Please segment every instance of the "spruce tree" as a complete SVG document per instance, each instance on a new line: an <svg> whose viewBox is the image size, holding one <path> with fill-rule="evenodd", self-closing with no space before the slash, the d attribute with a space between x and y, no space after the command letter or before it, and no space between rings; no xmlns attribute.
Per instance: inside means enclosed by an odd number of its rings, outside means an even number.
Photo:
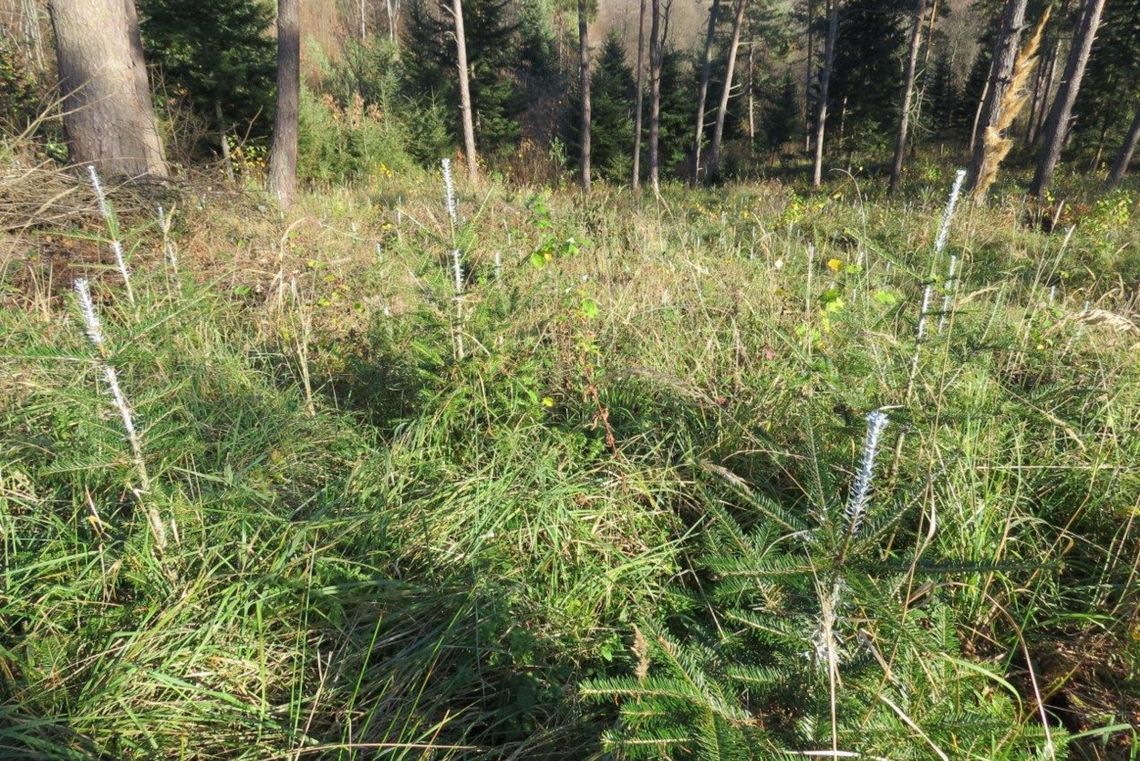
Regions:
<svg viewBox="0 0 1140 761"><path fill-rule="evenodd" d="M274 17L273 6L264 0L139 0L140 30L148 62L159 67L166 92L182 96L195 113L214 129L225 130L241 125L243 133L252 121L254 134L267 134L272 122L275 67L275 44L269 33Z"/></svg>
<svg viewBox="0 0 1140 761"><path fill-rule="evenodd" d="M623 180L629 173L629 146L633 139L633 104L636 87L631 69L625 59L625 49L619 34L616 30L609 33L604 41L591 84L592 108L592 163L596 174L610 181ZM572 97L570 117L567 122L567 139L572 155L577 155L580 137L579 131L581 101L576 91Z"/></svg>
<svg viewBox="0 0 1140 761"><path fill-rule="evenodd" d="M774 91L771 98L767 99L767 106L763 111L763 133L767 149L772 152L776 152L796 137L800 130L799 85L788 70L779 86Z"/></svg>
<svg viewBox="0 0 1140 761"><path fill-rule="evenodd" d="M925 94L928 107L926 111L928 118L924 120L929 126L930 132L937 136L960 135L963 122L962 117L961 97L954 80L952 68L948 57L943 53L937 57Z"/></svg>
<svg viewBox="0 0 1140 761"><path fill-rule="evenodd" d="M518 118L526 108L518 82L529 63L520 55L519 22L513 19L510 0L466 0L463 5L471 96L477 140L481 152L496 153L517 144L521 131ZM420 106L435 102L447 105L459 102L456 80L457 56L453 37L449 36L451 17L447 2L437 3L430 0L417 0L409 5L405 33L405 94ZM456 107L450 128L456 137L460 134L459 113Z"/></svg>
<svg viewBox="0 0 1140 761"><path fill-rule="evenodd" d="M660 162L663 172L675 171L682 166L692 146L692 129L696 116L696 88L687 85L693 72L686 73L682 67L685 56L671 48L663 53L661 75L661 109L659 138Z"/></svg>
<svg viewBox="0 0 1140 761"><path fill-rule="evenodd" d="M1093 148L1102 158L1105 152L1105 144L1114 145L1122 139L1134 116L1134 104L1140 101L1140 0L1118 0L1106 6L1100 31L1094 44L1085 77L1074 108L1076 137L1084 147Z"/></svg>
<svg viewBox="0 0 1140 761"><path fill-rule="evenodd" d="M911 11L911 3L894 0L848 0L841 13L838 38L842 41L836 48L834 69L830 87L830 113L838 121L842 115L846 135L860 135L875 141L890 139L896 130L902 91L902 60L907 40L903 22Z"/></svg>

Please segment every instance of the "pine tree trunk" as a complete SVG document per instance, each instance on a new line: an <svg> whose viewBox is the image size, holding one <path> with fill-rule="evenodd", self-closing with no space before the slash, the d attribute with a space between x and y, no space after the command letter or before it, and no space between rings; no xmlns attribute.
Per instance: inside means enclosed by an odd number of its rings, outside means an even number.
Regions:
<svg viewBox="0 0 1140 761"><path fill-rule="evenodd" d="M703 53L702 64L698 96L694 145L692 152L693 160L691 169L693 183L698 182L700 175L700 161L701 157L708 87L711 75L712 49L721 0L713 0L713 4L710 10Z"/></svg>
<svg viewBox="0 0 1140 761"><path fill-rule="evenodd" d="M644 28L646 0L640 0L639 7L639 25L638 36L636 84L637 91L636 96L635 131L633 153L632 188L637 191L640 187L640 160L642 136L644 95L643 84L644 36Z"/></svg>
<svg viewBox="0 0 1140 761"><path fill-rule="evenodd" d="M1102 126L1098 138L1097 145L1094 156L1089 168L1089 172L1096 172L1100 164L1102 159L1106 141L1107 133L1111 125L1110 118L1110 114L1106 111L1105 117L1102 121Z"/></svg>
<svg viewBox="0 0 1140 761"><path fill-rule="evenodd" d="M934 0L931 7L925 45L920 41L920 49L924 49L922 54L923 60L921 70L925 72L929 69L929 63L935 40L935 27L939 12L938 0ZM913 120L917 123L921 123L922 109L926 102L925 93L927 82L925 77L921 88L918 83L916 74ZM909 141L909 154L912 158L915 154L915 146L914 141Z"/></svg>
<svg viewBox="0 0 1140 761"><path fill-rule="evenodd" d="M578 0L579 64L579 79L582 109L580 130L581 134L581 182L584 190L589 191L591 187L591 107L589 44L586 0Z"/></svg>
<svg viewBox="0 0 1140 761"><path fill-rule="evenodd" d="M1082 13L1081 20L1071 47L1063 78L1046 123L1043 144L1037 168L1028 193L1034 196L1041 196L1047 190L1058 162L1069 128L1072 111L1100 22L1105 0L1087 0Z"/></svg>
<svg viewBox="0 0 1140 761"><path fill-rule="evenodd" d="M988 97L989 90L994 69L994 63L991 59L989 70L975 111L968 147L968 151L972 156L977 144L977 137L982 116Z"/></svg>
<svg viewBox="0 0 1140 761"><path fill-rule="evenodd" d="M820 101L818 105L815 129L815 153L814 157L812 187L820 188L822 179L822 166L824 142L828 109L829 87L834 60L835 47L838 33L839 0L827 0L827 5L829 17L828 32L825 43L825 51L824 64L820 78Z"/></svg>
<svg viewBox="0 0 1140 761"><path fill-rule="evenodd" d="M36 0L21 0L20 16L23 35L28 57L35 65L37 71L43 73L46 68L42 33L40 25L40 11Z"/></svg>
<svg viewBox="0 0 1140 761"><path fill-rule="evenodd" d="M719 162L728 107L730 101L735 69L747 0L737 0L732 36L726 67L726 74L708 158L708 170L706 174L706 179L710 180L716 177L719 171Z"/></svg>
<svg viewBox="0 0 1140 761"><path fill-rule="evenodd" d="M390 41L397 46L398 53L398 20L400 4L400 0L386 0L386 12L388 23Z"/></svg>
<svg viewBox="0 0 1140 761"><path fill-rule="evenodd" d="M651 0L650 63L650 108L649 147L648 154L650 183L655 193L659 193L659 147L662 46L660 36L661 0Z"/></svg>
<svg viewBox="0 0 1140 761"><path fill-rule="evenodd" d="M746 81L747 95L747 113L750 156L754 155L756 130L754 89L755 85L754 80L754 63L755 39L749 41L748 50L749 50L747 66L748 65Z"/></svg>
<svg viewBox="0 0 1140 761"><path fill-rule="evenodd" d="M1018 49L1019 36L1024 23L1027 0L1007 0L999 33L995 41L990 73L976 120L972 140L972 155L966 182L967 189L974 189L984 162L986 142L983 137L989 127L997 121L1003 97L1010 81Z"/></svg>
<svg viewBox="0 0 1140 761"><path fill-rule="evenodd" d="M914 17L914 23L904 80L904 91L899 123L899 128L889 184L889 193L893 194L897 191L901 178L907 143L911 105L915 86L915 77L920 47L922 30L927 0L917 0Z"/></svg>
<svg viewBox="0 0 1140 761"><path fill-rule="evenodd" d="M1127 135L1114 161L1105 183L1106 189L1110 190L1114 189L1120 184L1128 170L1128 168L1140 140L1140 105L1138 105Z"/></svg>
<svg viewBox="0 0 1140 761"><path fill-rule="evenodd" d="M268 188L271 195L275 197L282 208L288 208L294 199L296 191L296 174L299 122L300 68L300 47L299 0L278 0L277 27L277 101L273 140L270 154Z"/></svg>
<svg viewBox="0 0 1140 761"><path fill-rule="evenodd" d="M472 183L478 179L478 172L471 97L470 92L467 54L462 5L462 0L453 0L454 28L457 50L459 86L461 101L461 112L468 176Z"/></svg>
<svg viewBox="0 0 1140 761"><path fill-rule="evenodd" d="M1023 141L1028 145L1031 141L1036 128L1039 108L1047 95L1046 80L1048 76L1052 51L1050 50L1039 59L1034 77L1034 82ZM1047 47L1047 42L1043 44Z"/></svg>
<svg viewBox="0 0 1140 761"><path fill-rule="evenodd" d="M1049 66L1045 81L1038 115L1036 119L1033 133L1030 139L1030 144L1034 146L1040 142L1042 135L1046 116L1050 103L1050 98L1056 78L1057 63L1060 57L1061 43L1059 39L1054 45L1050 55Z"/></svg>
<svg viewBox="0 0 1140 761"><path fill-rule="evenodd" d="M930 57L934 47L936 22L939 15L939 9L938 0L933 0L927 31L926 40L927 40L923 57L923 65L924 71L929 65Z"/></svg>
<svg viewBox="0 0 1140 761"><path fill-rule="evenodd" d="M810 150L812 133L810 121L810 101L812 78L812 68L814 57L814 50L813 46L814 40L813 30L814 14L814 0L807 0L806 43L807 51L806 55L803 118L804 127L805 152Z"/></svg>
<svg viewBox="0 0 1140 761"><path fill-rule="evenodd" d="M142 49L134 0L52 0L49 7L55 35L60 88L63 96L63 120L72 162L76 164L93 164L105 175L134 177L167 175L162 143L157 127Z"/></svg>

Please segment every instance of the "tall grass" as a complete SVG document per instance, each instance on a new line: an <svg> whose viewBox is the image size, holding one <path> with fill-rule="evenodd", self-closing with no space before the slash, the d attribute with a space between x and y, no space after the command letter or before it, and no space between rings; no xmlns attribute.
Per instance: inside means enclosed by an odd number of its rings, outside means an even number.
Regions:
<svg viewBox="0 0 1140 761"><path fill-rule="evenodd" d="M1133 348L1136 305L1119 285L1129 253L1104 253L1102 232L1078 226L1064 252L1047 235L1018 228L1014 205L963 211L944 245L956 298L951 331L922 330L915 355L916 305L932 270L943 186L923 205L812 195L773 185L710 193L664 188L661 206L603 188L588 200L489 186L483 211L456 228L441 212L437 178L378 199L358 192L304 198L294 220L275 221L235 198L220 204L181 203L177 226L124 212L118 240L132 253L135 305L111 283L89 292L108 354L94 363L66 284L111 268L102 245L67 263L32 257L6 267L0 333L0 534L2 545L0 751L34 758L764 758L845 750L866 757L1019 759L1042 756L1093 758L1136 751L1128 719L1137 704L1137 477L1140 371ZM147 503L180 532L159 557L146 521L132 520L140 460L148 478ZM868 493L881 426L863 415L884 407L907 439ZM124 421L88 367L114 365L140 446L124 445ZM839 676L831 702L828 675L810 656L821 614L833 617L829 640ZM167 245L177 245L180 289L166 285ZM456 291L463 292L463 354L454 351ZM99 221L61 231L82 246ZM296 277L295 303L284 302L276 285ZM1051 305L1042 283L1069 273ZM1134 220L1109 235L1140 241ZM449 258L463 248L463 290ZM932 290L916 319L930 320Z"/></svg>

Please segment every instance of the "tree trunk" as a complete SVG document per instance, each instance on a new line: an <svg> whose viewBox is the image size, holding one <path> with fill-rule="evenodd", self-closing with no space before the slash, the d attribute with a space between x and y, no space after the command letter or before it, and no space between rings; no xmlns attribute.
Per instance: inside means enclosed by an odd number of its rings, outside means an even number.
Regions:
<svg viewBox="0 0 1140 761"><path fill-rule="evenodd" d="M755 116L754 77L754 63L755 39L749 41L748 50L749 50L747 66L748 65L746 81L747 95L747 115L750 156L754 155L756 124Z"/></svg>
<svg viewBox="0 0 1140 761"><path fill-rule="evenodd" d="M650 183L655 193L659 193L659 135L660 123L661 53L662 47L660 35L661 0L651 0L650 63L650 100L649 173Z"/></svg>
<svg viewBox="0 0 1140 761"><path fill-rule="evenodd" d="M36 0L21 0L20 18L23 36L29 60L34 62L37 71L43 73L46 67L43 45L43 38L40 23L40 11Z"/></svg>
<svg viewBox="0 0 1140 761"><path fill-rule="evenodd" d="M987 100L995 62L991 61L989 69L978 103L973 121L968 147L968 152L972 155L976 146L980 122Z"/></svg>
<svg viewBox="0 0 1140 761"><path fill-rule="evenodd" d="M917 0L915 9L913 29L904 80L904 90L895 152L889 184L889 193L893 194L897 191L901 178L907 142L911 104L915 85L915 76L921 40L921 36L927 0Z"/></svg>
<svg viewBox="0 0 1140 761"><path fill-rule="evenodd" d="M828 110L829 84L833 66L836 41L838 30L839 0L827 0L827 5L829 17L828 32L825 43L824 65L820 77L820 101L818 105L815 129L815 153L814 157L812 187L819 188L822 180L822 166L824 142Z"/></svg>
<svg viewBox="0 0 1140 761"><path fill-rule="evenodd" d="M643 86L644 27L646 0L640 0L639 9L639 25L638 36L636 84L636 104L632 178L632 188L637 191L640 187L640 160L642 136L644 95Z"/></svg>
<svg viewBox="0 0 1140 761"><path fill-rule="evenodd" d="M715 33L715 29L719 14L720 0L713 0L713 4L710 10L704 48L698 96L695 136L693 149L692 180L695 183L699 181L700 171L700 164L705 118L705 112L708 87L711 75L712 49Z"/></svg>
<svg viewBox="0 0 1140 761"><path fill-rule="evenodd" d="M388 21L389 32L389 36L392 43L397 46L397 54L398 52L398 22L401 0L386 0L386 13Z"/></svg>
<svg viewBox="0 0 1140 761"><path fill-rule="evenodd" d="M1039 59L1034 78L1034 82L1023 141L1028 145L1031 141L1035 131L1039 108L1047 95L1047 89L1046 80L1049 74L1052 51L1047 49L1046 54Z"/></svg>
<svg viewBox="0 0 1140 761"><path fill-rule="evenodd" d="M970 190L974 189L984 162L986 143L985 138L979 139L991 125L997 122L1003 97L1010 81L1018 50L1019 35L1024 23L1027 0L1007 0L999 32L995 42L990 73L978 114L975 120L971 162L968 168L966 187Z"/></svg>
<svg viewBox="0 0 1140 761"><path fill-rule="evenodd" d="M589 191L591 187L591 106L589 44L586 0L578 0L579 64L579 80L582 106L580 131L581 145L581 181L583 190Z"/></svg>
<svg viewBox="0 0 1140 761"><path fill-rule="evenodd" d="M923 55L923 68L926 69L929 65L930 57L934 47L935 39L934 35L936 23L939 13L939 9L938 0L933 0L927 31L925 49Z"/></svg>
<svg viewBox="0 0 1140 761"><path fill-rule="evenodd" d="M806 57L803 117L805 145L805 152L810 150L812 132L810 122L810 95L812 80L812 68L814 57L814 50L813 46L814 38L813 32L814 12L814 5L813 0L807 0L806 43L807 52Z"/></svg>
<svg viewBox="0 0 1140 761"><path fill-rule="evenodd" d="M933 0L930 12L930 16L925 39L925 46L920 40L920 49L922 49L922 63L921 70L925 72L929 69L929 62L935 42L935 27L939 12L938 0ZM921 123L922 109L926 102L925 93L927 82L924 80L920 88L916 71L914 106L914 113L913 120L917 123ZM914 141L909 141L909 154L912 158L915 154L915 146Z"/></svg>
<svg viewBox="0 0 1140 761"><path fill-rule="evenodd" d="M72 162L76 164L93 164L105 175L136 177L148 175L166 177L167 171L151 97L140 37L134 0L52 0L49 7L55 35L60 88L63 96L63 120Z"/></svg>
<svg viewBox="0 0 1140 761"><path fill-rule="evenodd" d="M1129 130L1117 156L1114 161L1105 183L1106 189L1111 190L1116 188L1121 182L1127 172L1134 153L1140 140L1140 105L1137 105L1135 114Z"/></svg>
<svg viewBox="0 0 1140 761"><path fill-rule="evenodd" d="M472 106L470 92L467 53L463 17L462 0L453 0L454 29L457 49L458 72L461 102L461 110L468 177L473 182L477 180L478 172Z"/></svg>
<svg viewBox="0 0 1140 761"><path fill-rule="evenodd" d="M215 102L215 116L218 122L220 145L224 169L227 179L231 183L235 181L235 175L228 140L228 126L225 122L221 105L219 102Z"/></svg>
<svg viewBox="0 0 1140 761"><path fill-rule="evenodd" d="M277 199L282 208L289 208L295 196L299 122L300 70L300 45L299 0L278 0L277 27L277 101L273 140L270 155L268 183L269 192Z"/></svg>
<svg viewBox="0 0 1140 761"><path fill-rule="evenodd" d="M1105 117L1102 121L1102 126L1098 138L1097 145L1094 156L1089 168L1089 172L1096 172L1101 162L1105 146L1108 130L1111 125L1110 114L1106 111Z"/></svg>
<svg viewBox="0 0 1140 761"><path fill-rule="evenodd" d="M713 138L710 148L708 161L709 165L705 178L710 180L716 177L719 171L719 162L727 111L730 99L744 16L747 5L747 0L737 0L736 10L734 18L732 37L726 67L725 80L716 120Z"/></svg>
<svg viewBox="0 0 1140 761"><path fill-rule="evenodd" d="M1070 124L1072 109L1077 96L1104 8L1105 0L1087 0L1082 13L1080 23L1073 41L1061 84L1046 122L1043 145L1035 175L1028 192L1034 196L1041 196L1047 190L1061 153Z"/></svg>
<svg viewBox="0 0 1140 761"><path fill-rule="evenodd" d="M1061 42L1059 39L1054 45L1050 55L1049 67L1043 90L1039 113L1036 119L1033 133L1030 140L1031 145L1036 145L1042 137L1045 119L1050 103L1050 97L1056 78L1057 63L1060 56Z"/></svg>

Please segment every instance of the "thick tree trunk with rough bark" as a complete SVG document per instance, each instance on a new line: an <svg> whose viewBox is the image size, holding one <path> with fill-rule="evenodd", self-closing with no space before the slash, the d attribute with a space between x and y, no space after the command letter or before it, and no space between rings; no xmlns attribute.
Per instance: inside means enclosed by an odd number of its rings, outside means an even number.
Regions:
<svg viewBox="0 0 1140 761"><path fill-rule="evenodd" d="M644 33L646 0L640 0L639 7L639 17L638 42L636 66L636 95L635 128L633 154L632 187L635 191L640 188L640 160L642 136L644 96L643 85Z"/></svg>
<svg viewBox="0 0 1140 761"><path fill-rule="evenodd" d="M458 72L461 103L461 111L468 176L471 181L477 180L478 172L471 97L470 93L468 64L462 5L462 0L453 0L454 30L457 48Z"/></svg>
<svg viewBox="0 0 1140 761"><path fill-rule="evenodd" d="M820 94L815 129L815 138L812 187L819 188L822 180L822 164L828 105L830 79L834 63L835 48L838 32L838 21L840 0L828 0L827 5L829 22L825 46L824 64L820 77Z"/></svg>
<svg viewBox="0 0 1140 761"><path fill-rule="evenodd" d="M695 136L692 154L692 179L694 183L699 181L700 171L700 162L703 138L708 87L711 75L712 49L721 0L713 0L709 15L704 47L698 95Z"/></svg>
<svg viewBox="0 0 1140 761"><path fill-rule="evenodd" d="M711 180L719 173L719 162L727 111L730 100L745 11L747 6L747 0L737 0L731 41L726 66L726 75L716 119L713 137L710 147L706 177Z"/></svg>
<svg viewBox="0 0 1140 761"><path fill-rule="evenodd" d="M923 22L927 4L925 0L917 0L914 15L914 22L908 58L904 78L904 90L899 123L899 128L888 191L892 194L897 191L901 178L907 143L911 105L915 86L915 78L920 47Z"/></svg>
<svg viewBox="0 0 1140 761"><path fill-rule="evenodd" d="M999 32L995 42L990 73L985 92L975 123L971 162L968 168L966 188L972 190L975 186L985 158L986 141L982 138L989 127L997 121L1002 101L1011 78L1019 46L1018 41L1024 22L1027 0L1007 0Z"/></svg>
<svg viewBox="0 0 1140 761"><path fill-rule="evenodd" d="M1134 117L1125 139L1113 163L1105 184L1107 189L1111 190L1118 186L1126 174L1140 139L1140 105L1137 105Z"/></svg>
<svg viewBox="0 0 1140 761"><path fill-rule="evenodd" d="M659 193L659 142L662 52L663 45L660 38L661 0L651 0L650 63L650 114L649 137L649 181L655 193Z"/></svg>
<svg viewBox="0 0 1140 761"><path fill-rule="evenodd" d="M581 166L581 182L584 190L589 191L591 187L591 106L590 83L590 65L587 8L586 0L578 0L579 64L579 83L581 95L581 122L580 126L581 146L580 162Z"/></svg>
<svg viewBox="0 0 1140 761"><path fill-rule="evenodd" d="M162 143L157 127L142 49L134 0L52 0L49 7L55 34L60 87L63 98L64 126L69 144L71 161L77 164L93 164L105 175L134 177L167 175Z"/></svg>
<svg viewBox="0 0 1140 761"><path fill-rule="evenodd" d="M1105 0L1087 0L1081 12L1081 18L1072 45L1061 84L1046 122L1042 148L1035 174L1029 190L1030 195L1041 196L1047 189L1060 158L1061 153L1069 129L1073 106L1077 97L1096 34L1099 28Z"/></svg>
<svg viewBox="0 0 1140 761"><path fill-rule="evenodd" d="M270 155L268 185L269 193L275 197L282 208L288 208L294 199L296 191L296 175L299 123L300 70L300 41L299 0L278 0L277 25L277 100L273 139Z"/></svg>

